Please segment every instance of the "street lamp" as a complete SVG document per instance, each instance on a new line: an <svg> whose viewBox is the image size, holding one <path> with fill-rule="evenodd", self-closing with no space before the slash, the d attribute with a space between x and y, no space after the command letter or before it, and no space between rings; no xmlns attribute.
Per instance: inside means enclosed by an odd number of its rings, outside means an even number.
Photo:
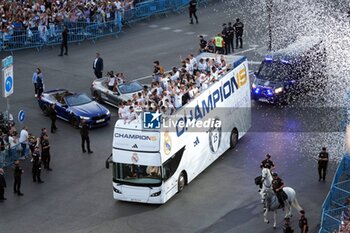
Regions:
<svg viewBox="0 0 350 233"><path fill-rule="evenodd" d="M268 31L269 35L268 42L268 51L271 51L272 49L272 30L271 19L273 3L273 0L266 0L266 4L268 16Z"/></svg>

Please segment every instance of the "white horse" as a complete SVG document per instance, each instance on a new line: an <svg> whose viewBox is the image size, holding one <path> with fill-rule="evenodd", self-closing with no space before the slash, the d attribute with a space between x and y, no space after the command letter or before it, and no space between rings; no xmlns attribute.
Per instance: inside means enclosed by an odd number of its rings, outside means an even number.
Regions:
<svg viewBox="0 0 350 233"><path fill-rule="evenodd" d="M272 189L272 181L273 179L270 170L266 168L262 169L262 189L260 190L260 194L265 207L264 216L264 222L269 224L269 220L267 218L267 214L270 210L270 212L274 212L274 220L273 227L276 228L276 222L277 210L281 208L277 197ZM293 188L288 187L284 187L283 190L286 194L288 198L285 202L286 212L285 217L292 217L292 207L296 208L299 211L303 210L302 209L298 202L296 198L296 193Z"/></svg>

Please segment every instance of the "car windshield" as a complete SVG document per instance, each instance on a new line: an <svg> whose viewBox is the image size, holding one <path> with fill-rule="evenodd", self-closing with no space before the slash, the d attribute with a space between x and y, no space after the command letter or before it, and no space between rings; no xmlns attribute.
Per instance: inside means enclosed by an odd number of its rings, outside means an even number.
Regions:
<svg viewBox="0 0 350 233"><path fill-rule="evenodd" d="M126 94L140 91L144 88L143 87L140 83L136 82L129 82L131 83L122 84L121 83L118 87L120 91L122 94Z"/></svg>
<svg viewBox="0 0 350 233"><path fill-rule="evenodd" d="M159 166L147 166L131 164L115 163L113 163L113 175L114 179L120 182L137 185L144 186L154 185L157 186L161 184L162 180L161 171L161 167Z"/></svg>
<svg viewBox="0 0 350 233"><path fill-rule="evenodd" d="M292 68L290 64L286 64L279 62L263 62L260 68L259 75L260 76L269 81L283 81L288 80L289 77L292 73Z"/></svg>
<svg viewBox="0 0 350 233"><path fill-rule="evenodd" d="M92 101L87 95L83 94L78 94L80 95L73 95L65 97L66 102L68 106L74 106L83 105L91 102Z"/></svg>

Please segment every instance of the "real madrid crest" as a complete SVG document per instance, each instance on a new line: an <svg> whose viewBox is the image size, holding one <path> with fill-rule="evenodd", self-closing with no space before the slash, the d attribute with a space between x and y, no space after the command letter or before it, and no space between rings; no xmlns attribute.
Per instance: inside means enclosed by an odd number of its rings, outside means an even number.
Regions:
<svg viewBox="0 0 350 233"><path fill-rule="evenodd" d="M217 152L220 146L222 133L222 129L221 127L217 127L215 126L217 121L221 121L219 119L215 119L214 122L213 126L209 129L209 145L212 152L215 153Z"/></svg>
<svg viewBox="0 0 350 233"><path fill-rule="evenodd" d="M171 151L172 144L171 137L169 133L170 132L165 132L164 135L164 145L163 143L164 153L167 155L169 155Z"/></svg>
<svg viewBox="0 0 350 233"><path fill-rule="evenodd" d="M137 153L133 153L131 157L131 159L133 163L137 163L139 161L139 157L138 157Z"/></svg>

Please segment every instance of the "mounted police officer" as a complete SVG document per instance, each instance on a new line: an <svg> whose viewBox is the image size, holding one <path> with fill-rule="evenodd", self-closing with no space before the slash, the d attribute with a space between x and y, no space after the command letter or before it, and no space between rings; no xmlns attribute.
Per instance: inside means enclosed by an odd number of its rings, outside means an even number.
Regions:
<svg viewBox="0 0 350 233"><path fill-rule="evenodd" d="M271 169L269 170L274 169L275 166L273 162L270 158L271 158L271 155L270 154L266 154L265 158L261 163L260 167L262 168L260 169L266 168Z"/></svg>
<svg viewBox="0 0 350 233"><path fill-rule="evenodd" d="M281 178L279 178L277 173L272 173L273 180L272 183L272 187L278 199L281 208L284 208L284 195L285 195L283 191L284 185L284 184Z"/></svg>

